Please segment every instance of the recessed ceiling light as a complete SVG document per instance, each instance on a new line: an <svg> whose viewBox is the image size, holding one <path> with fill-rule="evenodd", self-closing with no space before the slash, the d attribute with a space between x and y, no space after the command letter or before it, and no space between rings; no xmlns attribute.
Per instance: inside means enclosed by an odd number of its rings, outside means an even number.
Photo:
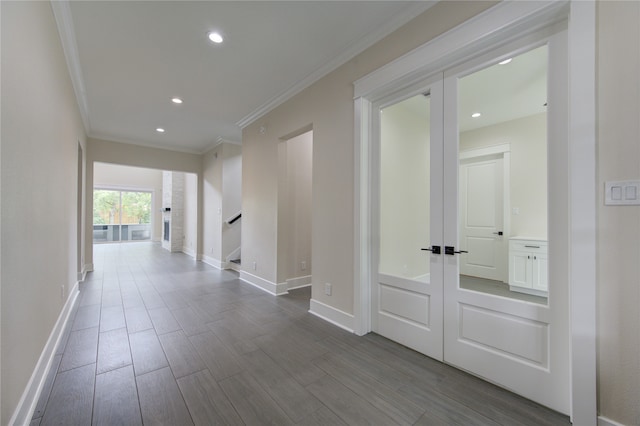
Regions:
<svg viewBox="0 0 640 426"><path fill-rule="evenodd" d="M470 116L473 118L477 118L481 116L481 113L477 112L475 113L474 113Z"/></svg>
<svg viewBox="0 0 640 426"><path fill-rule="evenodd" d="M181 104L183 103L182 99L175 97L173 99L172 97L172 102L176 104Z"/></svg>
<svg viewBox="0 0 640 426"><path fill-rule="evenodd" d="M223 38L219 33L215 32L209 32L208 34L208 38L213 42L218 44L223 42Z"/></svg>
<svg viewBox="0 0 640 426"><path fill-rule="evenodd" d="M504 65L510 63L512 60L512 58L508 58L498 63L501 65Z"/></svg>
<svg viewBox="0 0 640 426"><path fill-rule="evenodd" d="M164 133L165 131L165 129L163 128L156 128L156 131L159 133Z"/></svg>

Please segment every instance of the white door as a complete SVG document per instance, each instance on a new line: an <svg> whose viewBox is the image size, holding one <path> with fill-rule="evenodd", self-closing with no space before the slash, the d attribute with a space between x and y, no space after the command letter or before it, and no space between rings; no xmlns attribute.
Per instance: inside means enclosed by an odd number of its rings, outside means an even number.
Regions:
<svg viewBox="0 0 640 426"><path fill-rule="evenodd" d="M455 247L452 255L444 255L444 361L563 413L569 413L568 275L566 269L568 250L566 239L567 217L566 143L562 140L566 121L566 81L562 73L566 34L552 36L549 43L514 56L509 64L499 65L500 59L489 58L445 73L444 143L445 185L444 245ZM510 226L513 234L504 237L528 237L549 240L549 297L525 299L508 290L507 286L488 290L480 285L476 288L460 285L463 259L460 255L461 238L457 212L467 215L470 206L461 205L459 196L466 182L466 199L477 205L487 204L479 208L480 217L474 217L477 223L490 229L490 213L496 204L494 197L487 196L493 168L489 163L479 163L475 173L465 166L458 167L461 151L470 145L492 145L497 141L510 143L512 205L517 205L517 215L512 214ZM483 257L482 263L491 263L490 245L481 243L466 245L469 258ZM476 110L485 121L469 122ZM505 114L506 118L496 122L498 114ZM526 115L518 115L526 110L533 111ZM548 277L538 277L544 283Z"/></svg>
<svg viewBox="0 0 640 426"><path fill-rule="evenodd" d="M380 210L374 222L378 224L380 238L377 253L378 266L372 296L372 327L375 332L441 361L443 344L442 257L423 249L441 245L442 229L442 81L439 77L437 84L420 88L420 92L401 100L375 106L379 114L380 138L374 161L379 161L378 190Z"/></svg>
<svg viewBox="0 0 640 426"><path fill-rule="evenodd" d="M546 43L520 50L512 59L513 68L498 65L509 51L509 47L444 73L439 81L427 87L430 96L418 95L373 107L379 114L379 137L372 156L379 172L373 179L374 188L379 189L372 220L379 230L379 240L374 237L374 285L372 293L372 327L373 331L432 357L465 370L560 412L569 413L568 241L566 111L566 36L564 32L550 37ZM472 210L470 223L491 232L500 232L498 220L489 216L503 202L487 188L500 181L491 177L501 173L499 163L479 163L476 170L459 164L461 147L489 148L510 143L511 170L509 196L514 213L508 218L511 234L502 237L529 237L549 240L548 277L538 277L540 282L548 282L548 298L509 292L508 286L461 286L462 252L468 251L469 260L486 267L492 263L485 258L488 244L469 244L469 238L488 239L488 235L467 237L466 245L461 245L460 217ZM468 126L468 108L480 108L488 120L481 126ZM442 248L440 254L420 250L434 246ZM479 100L477 105L468 106L469 99ZM532 109L525 106L528 100L536 104ZM467 192L462 203L459 196L463 190ZM490 101L507 102L503 106Z"/></svg>
<svg viewBox="0 0 640 426"><path fill-rule="evenodd" d="M460 273L464 275L503 282L507 281L506 267L507 263L507 256L503 237L504 231L503 213L504 215L503 161L502 154L488 159L484 157L460 160L460 249L469 253L461 253L460 260Z"/></svg>

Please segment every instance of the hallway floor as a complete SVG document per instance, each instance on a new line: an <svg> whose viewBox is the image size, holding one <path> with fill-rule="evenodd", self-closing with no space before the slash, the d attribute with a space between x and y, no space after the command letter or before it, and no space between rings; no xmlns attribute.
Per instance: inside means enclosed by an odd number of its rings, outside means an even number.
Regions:
<svg viewBox="0 0 640 426"><path fill-rule="evenodd" d="M95 245L95 269L81 285L80 296L39 401L31 425L115 425L158 424L184 426L193 424L274 425L358 425L568 425L568 418L374 334L359 338L308 313L310 288L292 291L289 295L274 297L239 280L236 272L220 271L180 253L169 253L153 243Z"/></svg>

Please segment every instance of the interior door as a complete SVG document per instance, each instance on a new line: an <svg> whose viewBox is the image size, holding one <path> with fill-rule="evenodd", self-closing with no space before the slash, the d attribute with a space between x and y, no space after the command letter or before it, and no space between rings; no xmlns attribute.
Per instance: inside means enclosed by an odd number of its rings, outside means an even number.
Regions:
<svg viewBox="0 0 640 426"><path fill-rule="evenodd" d="M442 81L439 77L437 83L421 87L419 93L376 106L379 116L379 140L377 158L379 165L378 185L379 191L379 213L375 221L379 226L378 267L372 298L372 329L377 333L439 360L443 359L443 343L442 256L432 251L431 246L441 246L442 229Z"/></svg>
<svg viewBox="0 0 640 426"><path fill-rule="evenodd" d="M507 256L504 245L504 218L503 157L499 156L473 158L460 162L460 248L469 253L462 253L460 257L460 274L486 279L506 282L507 274L505 273Z"/></svg>
<svg viewBox="0 0 640 426"><path fill-rule="evenodd" d="M505 57L488 56L445 73L444 92L444 244L453 248L444 259L444 356L445 361L563 413L569 413L568 322L567 272L566 220L566 155L565 148L566 98L565 59L566 33L561 33L552 37L547 44L531 47L510 58L508 66ZM469 169L460 163L460 151L469 147L490 146L498 141L511 143L511 203L517 205L512 212L512 234L504 237L535 237L549 242L549 271L538 271L548 276L549 298L523 299L506 288L493 288L461 286L462 263L460 221L469 208L460 204L460 193L466 181L466 198L480 204L488 191L482 181L489 181L489 165L479 165L487 169L468 178ZM489 257L483 250L490 250L483 244L467 244L468 258ZM491 122L498 110L515 113L507 121ZM470 118L479 113L487 120L480 125L468 125ZM525 109L528 102L533 114L518 117L516 111ZM495 200L488 196L483 214L487 216ZM538 86L537 90L528 91L530 86ZM547 174L553 185L547 185ZM494 105L501 99L504 105Z"/></svg>

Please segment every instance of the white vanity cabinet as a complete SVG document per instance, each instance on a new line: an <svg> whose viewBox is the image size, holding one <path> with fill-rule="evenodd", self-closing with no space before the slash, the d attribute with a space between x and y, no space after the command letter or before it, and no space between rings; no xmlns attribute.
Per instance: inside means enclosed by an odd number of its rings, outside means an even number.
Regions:
<svg viewBox="0 0 640 426"><path fill-rule="evenodd" d="M548 293L548 243L544 240L517 237L509 239L509 282L510 290L525 293L546 297Z"/></svg>

